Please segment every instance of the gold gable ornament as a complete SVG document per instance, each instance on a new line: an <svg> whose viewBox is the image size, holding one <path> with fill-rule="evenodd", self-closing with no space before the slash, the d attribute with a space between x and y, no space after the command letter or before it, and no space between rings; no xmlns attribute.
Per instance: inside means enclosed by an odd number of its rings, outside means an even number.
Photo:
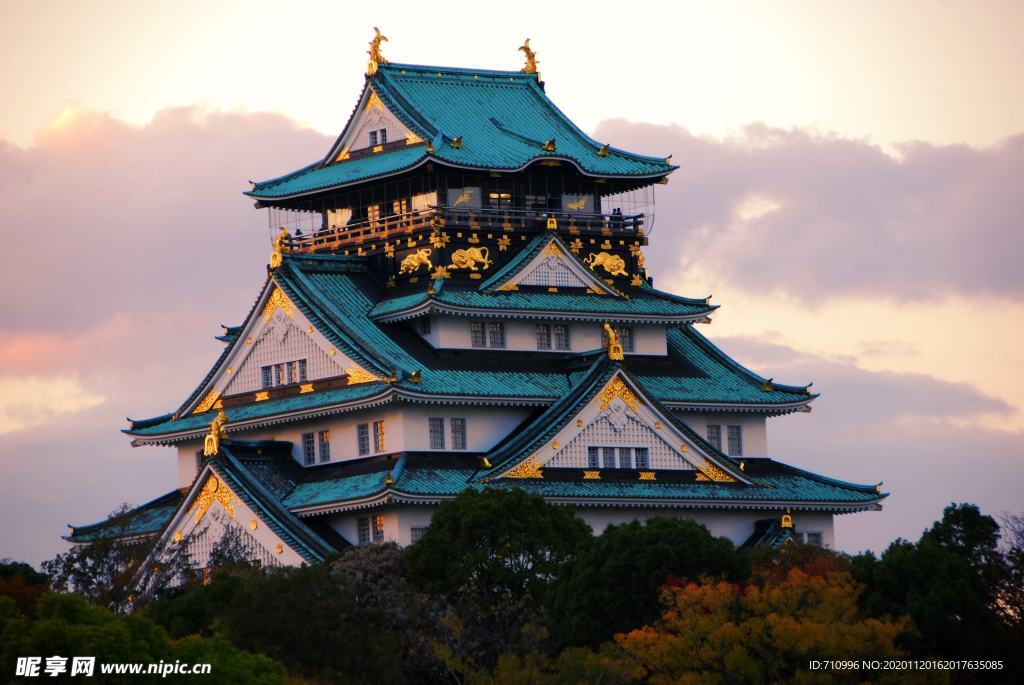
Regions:
<svg viewBox="0 0 1024 685"><path fill-rule="evenodd" d="M204 440L204 445L203 456L215 456L219 451L220 441L229 437L225 427L227 420L224 410L220 410L213 420L210 424L210 431Z"/></svg>
<svg viewBox="0 0 1024 685"><path fill-rule="evenodd" d="M288 243L290 236L286 228L281 226L278 233L273 242L274 250L270 256L269 267L272 270L280 267L282 263L284 254L290 251Z"/></svg>
<svg viewBox="0 0 1024 685"><path fill-rule="evenodd" d="M525 64L520 73L537 74L538 81L540 77L537 67L538 63L536 57L536 53L530 46L530 39L527 38L522 46L517 49L525 54Z"/></svg>
<svg viewBox="0 0 1024 685"><path fill-rule="evenodd" d="M374 27L375 35L373 39L369 42L370 48L368 54L370 58L367 71L367 76L373 76L377 72L379 64L387 64L388 60L383 57L380 50L381 43L388 41L388 38L382 34L378 27Z"/></svg>
<svg viewBox="0 0 1024 685"><path fill-rule="evenodd" d="M189 513L197 509L195 516L195 523L199 523L208 511L212 503L219 502L232 519L237 517L232 504L232 496L229 490L215 475L210 475L199 494L189 507Z"/></svg>
<svg viewBox="0 0 1024 685"><path fill-rule="evenodd" d="M785 513L781 516L780 523L780 527L784 529L794 529L793 519L789 509Z"/></svg>
<svg viewBox="0 0 1024 685"><path fill-rule="evenodd" d="M622 361L624 357L623 347L620 341L617 333L609 323L605 322L603 327L606 339L606 349L608 354L608 358L613 361Z"/></svg>

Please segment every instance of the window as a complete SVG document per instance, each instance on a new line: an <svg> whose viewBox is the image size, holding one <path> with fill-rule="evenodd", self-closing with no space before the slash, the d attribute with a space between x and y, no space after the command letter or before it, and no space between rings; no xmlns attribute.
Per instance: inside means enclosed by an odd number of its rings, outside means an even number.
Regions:
<svg viewBox="0 0 1024 685"><path fill-rule="evenodd" d="M410 531L411 533L411 542L415 543L422 539L426 532L428 527L411 527Z"/></svg>
<svg viewBox="0 0 1024 685"><path fill-rule="evenodd" d="M305 465L310 465L315 463L315 452L314 433L304 433L302 436L302 442L304 462Z"/></svg>
<svg viewBox="0 0 1024 685"><path fill-rule="evenodd" d="M484 322L475 321L470 323L471 341L472 347L477 348L483 348L487 346L485 337Z"/></svg>
<svg viewBox="0 0 1024 685"><path fill-rule="evenodd" d="M357 523L358 527L358 544L362 545L370 542L370 523L369 518L363 517L358 519Z"/></svg>
<svg viewBox="0 0 1024 685"><path fill-rule="evenodd" d="M623 352L634 353L634 331L632 327L618 327L617 332L619 337L619 341L622 346Z"/></svg>
<svg viewBox="0 0 1024 685"><path fill-rule="evenodd" d="M265 389L307 381L307 359L300 359L261 367L261 387Z"/></svg>
<svg viewBox="0 0 1024 685"><path fill-rule="evenodd" d="M616 465L616 449L613 447L601 447L602 457L602 464L603 468L607 468L614 469Z"/></svg>
<svg viewBox="0 0 1024 685"><path fill-rule="evenodd" d="M707 439L714 447L720 450L722 449L721 430L721 425L707 425Z"/></svg>
<svg viewBox="0 0 1024 685"><path fill-rule="evenodd" d="M373 527L372 534L373 532L373 543L380 543L384 541L384 515L376 515L372 517Z"/></svg>
<svg viewBox="0 0 1024 685"><path fill-rule="evenodd" d="M357 425L357 431L358 453L361 456L368 455L370 451L369 434L369 425L365 423Z"/></svg>
<svg viewBox="0 0 1024 685"><path fill-rule="evenodd" d="M642 447L634 449L635 457L635 468L640 469L645 469L649 468L649 448Z"/></svg>
<svg viewBox="0 0 1024 685"><path fill-rule="evenodd" d="M599 447L591 446L588 449L588 468L600 468L600 458Z"/></svg>
<svg viewBox="0 0 1024 685"><path fill-rule="evenodd" d="M196 454L195 463L197 473L202 467L204 460L204 456L201 452L197 452Z"/></svg>
<svg viewBox="0 0 1024 685"><path fill-rule="evenodd" d="M319 451L320 449L319 462L324 463L330 461L330 434L329 430L324 430L319 432Z"/></svg>
<svg viewBox="0 0 1024 685"><path fill-rule="evenodd" d="M741 426L735 425L729 425L727 428L728 454L732 456L743 456L742 441L742 433Z"/></svg>
<svg viewBox="0 0 1024 685"><path fill-rule="evenodd" d="M387 142L387 130L383 128L379 130L379 141L381 145Z"/></svg>
<svg viewBox="0 0 1024 685"><path fill-rule="evenodd" d="M536 330L537 350L548 350L552 348L551 327L547 324L536 324Z"/></svg>
<svg viewBox="0 0 1024 685"><path fill-rule="evenodd" d="M822 536L822 532L807 532L803 534L805 544L821 547L823 543Z"/></svg>
<svg viewBox="0 0 1024 685"><path fill-rule="evenodd" d="M489 346L492 348L504 348L506 344L505 341L504 325L500 322L489 322L488 327Z"/></svg>
<svg viewBox="0 0 1024 685"><path fill-rule="evenodd" d="M444 418L439 418L431 417L428 419L429 425L429 440L431 449L437 449L441 450L445 449Z"/></svg>
<svg viewBox="0 0 1024 685"><path fill-rule="evenodd" d="M369 146L376 146L378 143L378 130L374 130L369 132Z"/></svg>
<svg viewBox="0 0 1024 685"><path fill-rule="evenodd" d="M384 421L373 421L374 435L374 448L375 452L383 452L385 449L385 444Z"/></svg>
<svg viewBox="0 0 1024 685"><path fill-rule="evenodd" d="M500 322L490 322L474 321L470 323L471 343L472 347L477 348L483 348L487 347L496 348L504 348L506 344L505 341L504 324Z"/></svg>
<svg viewBox="0 0 1024 685"><path fill-rule="evenodd" d="M362 517L357 519L358 541L360 545L367 544L371 542L380 543L384 541L384 515L376 515L371 517Z"/></svg>
<svg viewBox="0 0 1024 685"><path fill-rule="evenodd" d="M489 192L488 196L490 207L506 208L511 206L511 193L503 192Z"/></svg>
<svg viewBox="0 0 1024 685"><path fill-rule="evenodd" d="M626 447L620 447L618 451L619 453L619 468L626 469L630 469L633 467L632 460L632 448Z"/></svg>
<svg viewBox="0 0 1024 685"><path fill-rule="evenodd" d="M458 450L463 450L467 447L466 424L465 418L451 418L451 426L452 448Z"/></svg>
<svg viewBox="0 0 1024 685"><path fill-rule="evenodd" d="M554 336L554 346L556 350L570 350L569 326L564 324L557 324L553 326Z"/></svg>
<svg viewBox="0 0 1024 685"><path fill-rule="evenodd" d="M431 319L427 316L420 318L419 323L419 331L421 335L426 336L431 335Z"/></svg>

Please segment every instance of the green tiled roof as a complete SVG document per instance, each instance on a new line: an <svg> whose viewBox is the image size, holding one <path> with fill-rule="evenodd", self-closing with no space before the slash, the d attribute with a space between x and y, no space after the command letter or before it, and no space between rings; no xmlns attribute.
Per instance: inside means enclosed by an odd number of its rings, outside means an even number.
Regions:
<svg viewBox="0 0 1024 685"><path fill-rule="evenodd" d="M433 145L434 153L428 153L425 145L415 145L339 162L327 159L281 177L258 183L247 195L267 199L289 197L402 171L430 158L464 168L506 170L517 170L540 158L568 160L586 174L605 177L657 178L677 168L661 159L609 148L607 155L597 154L602 145L582 132L550 101L534 74L385 63L367 83L391 112L413 131ZM554 152L543 148L548 140L555 140ZM452 144L457 137L461 141L458 147Z"/></svg>
<svg viewBox="0 0 1024 685"><path fill-rule="evenodd" d="M175 489L122 515L95 523L81 526L69 526L71 533L64 538L75 543L87 543L117 537L149 536L162 530L178 508L183 497L183 493Z"/></svg>

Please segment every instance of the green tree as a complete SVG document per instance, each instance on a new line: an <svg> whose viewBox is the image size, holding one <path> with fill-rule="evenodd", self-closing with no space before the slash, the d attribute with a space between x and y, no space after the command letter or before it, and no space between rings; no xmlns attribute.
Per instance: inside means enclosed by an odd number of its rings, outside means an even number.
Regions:
<svg viewBox="0 0 1024 685"><path fill-rule="evenodd" d="M38 598L48 589L50 579L44 574L40 573L26 563L13 561L9 559L1 559L0 564L0 596L10 597L15 603L19 611L26 614L33 615Z"/></svg>
<svg viewBox="0 0 1024 685"><path fill-rule="evenodd" d="M550 613L557 642L564 645L595 645L610 639L614 633L631 629L654 621L662 611L660 596L661 588L669 577L694 580L705 577L739 580L749 576L749 562L746 555L737 551L729 540L712 536L704 526L686 519L654 518L644 523L636 522L610 526L572 562L566 575L560 579L552 596Z"/></svg>

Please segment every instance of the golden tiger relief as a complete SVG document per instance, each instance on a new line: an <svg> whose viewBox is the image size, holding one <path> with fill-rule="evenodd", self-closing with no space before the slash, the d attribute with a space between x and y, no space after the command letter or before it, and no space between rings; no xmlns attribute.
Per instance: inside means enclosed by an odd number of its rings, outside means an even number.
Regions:
<svg viewBox="0 0 1024 685"><path fill-rule="evenodd" d="M429 258L432 252L431 248L424 249L420 249L404 258L401 263L400 274L412 273L418 270L422 265L426 265L428 269L434 268Z"/></svg>
<svg viewBox="0 0 1024 685"><path fill-rule="evenodd" d="M608 273L614 276L623 275L627 273L625 267L625 262L620 256L604 252L596 253L591 253L583 262L594 271L599 266L603 267Z"/></svg>
<svg viewBox="0 0 1024 685"><path fill-rule="evenodd" d="M478 263L482 269L486 269L493 263L489 259L489 251L487 247L470 247L465 249L458 249L453 252L451 256L452 262L449 268L460 269L468 269L471 271L478 271Z"/></svg>

